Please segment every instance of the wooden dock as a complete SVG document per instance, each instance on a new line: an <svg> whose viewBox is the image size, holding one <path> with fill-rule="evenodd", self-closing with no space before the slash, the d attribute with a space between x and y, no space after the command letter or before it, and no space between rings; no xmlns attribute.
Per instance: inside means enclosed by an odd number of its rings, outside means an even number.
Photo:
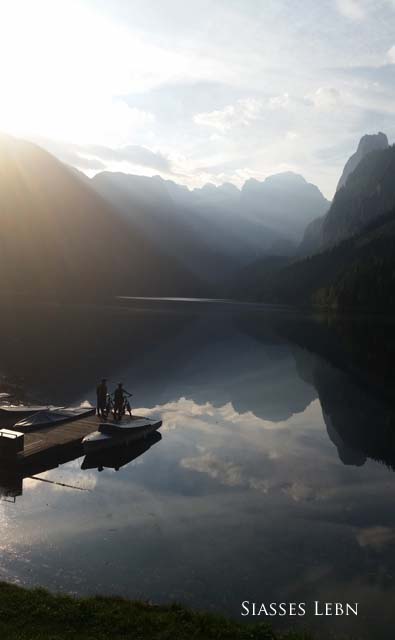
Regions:
<svg viewBox="0 0 395 640"><path fill-rule="evenodd" d="M62 452L63 449L81 445L82 439L90 433L98 430L100 419L95 415L58 425L51 426L34 431L30 433L25 433L24 440L24 448L22 452L18 454L18 461L26 461L30 458L51 452L55 455Z"/></svg>
<svg viewBox="0 0 395 640"><path fill-rule="evenodd" d="M91 432L98 430L100 419L95 415L61 424L55 425L24 434L24 449L13 456L2 458L0 464L0 500L15 502L17 496L21 496L23 492L23 480L27 477L32 477L50 470L79 457L83 456L82 439Z"/></svg>

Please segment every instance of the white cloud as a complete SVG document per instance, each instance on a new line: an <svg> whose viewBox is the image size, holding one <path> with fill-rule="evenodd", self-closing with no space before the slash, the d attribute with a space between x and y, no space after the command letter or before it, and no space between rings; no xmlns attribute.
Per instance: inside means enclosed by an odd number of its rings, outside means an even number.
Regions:
<svg viewBox="0 0 395 640"><path fill-rule="evenodd" d="M339 12L345 17L349 19L359 21L364 20L366 16L366 12L365 8L359 0L336 0L336 5Z"/></svg>
<svg viewBox="0 0 395 640"><path fill-rule="evenodd" d="M288 106L290 102L290 98L288 93L283 93L283 94L270 98L269 103L270 107L275 108L284 108Z"/></svg>
<svg viewBox="0 0 395 640"><path fill-rule="evenodd" d="M263 109L263 105L261 101L251 98L237 100L236 104L228 105L221 110L216 110L209 112L204 112L197 114L193 117L195 124L214 128L224 133L235 127L242 126L249 126L255 120L261 116Z"/></svg>
<svg viewBox="0 0 395 640"><path fill-rule="evenodd" d="M391 64L395 64L395 45L394 45L388 50L387 55L387 61Z"/></svg>
<svg viewBox="0 0 395 640"><path fill-rule="evenodd" d="M164 11L152 11L152 0L140 4L137 12L131 3L83 2L79 0L11 0L0 0L0 59L7 60L0 72L0 128L21 137L50 138L71 143L116 146L131 145L161 150L166 156L177 155L185 159L173 168L192 187L208 180L218 183L222 178L240 184L239 170L262 178L284 165L304 175L331 196L344 163L366 131L382 129L393 139L395 132L393 115L395 54L391 30L395 0L334 0L330 4L306 0L302 14L297 3L285 2L280 17L275 1L260 3L259 11L251 10L252 3L231 3L219 0L210 15L210 31L204 12L192 4L169 0ZM344 155L328 162L316 162L320 152L330 144L344 150ZM299 132L301 145L287 132ZM119 10L120 5L131 5L129 10ZM206 173L197 171L201 167L212 168Z"/></svg>
<svg viewBox="0 0 395 640"><path fill-rule="evenodd" d="M306 95L306 101L311 104L316 108L320 110L331 110L339 106L341 102L341 96L340 92L336 89L332 87L320 87L312 94Z"/></svg>

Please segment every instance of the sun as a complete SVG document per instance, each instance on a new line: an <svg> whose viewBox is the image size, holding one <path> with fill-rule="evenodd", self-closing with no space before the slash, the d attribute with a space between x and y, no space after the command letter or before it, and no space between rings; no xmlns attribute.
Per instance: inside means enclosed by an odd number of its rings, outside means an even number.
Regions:
<svg viewBox="0 0 395 640"><path fill-rule="evenodd" d="M40 136L79 142L94 137L94 132L100 131L100 119L112 103L113 95L120 87L115 86L116 70L111 77L106 50L119 52L120 35L101 19L87 10L80 2L37 0L0 0L0 130L17 135Z"/></svg>

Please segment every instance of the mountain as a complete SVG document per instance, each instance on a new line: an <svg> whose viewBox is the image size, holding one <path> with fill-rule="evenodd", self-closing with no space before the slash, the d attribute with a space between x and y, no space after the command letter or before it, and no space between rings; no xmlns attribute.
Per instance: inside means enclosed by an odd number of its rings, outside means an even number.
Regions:
<svg viewBox="0 0 395 640"><path fill-rule="evenodd" d="M395 207L395 145L385 149L368 153L360 162L357 167L348 178L345 186L337 192L330 209L324 220L322 228L322 244L327 246L335 243L362 230L370 221Z"/></svg>
<svg viewBox="0 0 395 640"><path fill-rule="evenodd" d="M383 132L378 134L366 135L361 138L357 150L346 163L339 181L334 199L326 215L317 218L307 225L302 241L298 247L296 253L301 256L311 255L328 245L336 243L357 232L376 215L380 215L395 204L392 195L381 193L383 179L385 190L389 185L385 180L386 164L385 157L389 160L390 154L382 154L390 149L387 137ZM382 197L382 203L375 199L375 189Z"/></svg>
<svg viewBox="0 0 395 640"><path fill-rule="evenodd" d="M300 241L306 225L316 218L325 214L329 208L330 204L315 185L309 183L300 175L290 172L286 172L267 177L262 183L252 178L244 184L241 193L241 209L251 215L257 216L267 227L280 233L286 234L295 241Z"/></svg>
<svg viewBox="0 0 395 640"><path fill-rule="evenodd" d="M328 209L329 205L317 187L308 183L299 175L288 173L269 177L263 182L248 180L241 191L229 182L221 185L207 184L201 188L191 190L170 180L164 180L160 176L146 177L120 173L103 172L97 174L91 181L93 188L112 206L116 208L125 220L129 220L157 246L165 247L170 254L178 257L188 269L216 285L232 277L239 270L259 259L276 254L292 255L307 222Z"/></svg>
<svg viewBox="0 0 395 640"><path fill-rule="evenodd" d="M364 157L370 152L380 150L387 149L389 145L387 136L384 133L380 132L378 134L364 135L359 142L357 150L349 159L346 163L337 186L337 191L346 184L349 175L353 172Z"/></svg>
<svg viewBox="0 0 395 640"><path fill-rule="evenodd" d="M91 180L92 187L112 206L125 221L131 223L160 250L164 250L184 264L185 268L192 271L196 276L204 278L214 284L241 266L242 262L242 253L247 251L242 238L238 238L232 227L222 228L222 221L215 216L207 206L203 212L194 209L190 203L191 193L186 188L162 179L159 175L151 178L120 173L102 172ZM259 255L260 241L256 239L255 246L248 245L249 254Z"/></svg>
<svg viewBox="0 0 395 640"><path fill-rule="evenodd" d="M93 187L111 206L116 207L123 219L130 221L158 247L165 247L170 254L178 257L191 271L215 284L220 283L245 265L264 255L282 250L290 254L294 248L294 243L286 236L267 227L258 219L250 219L240 210L240 191L232 185L208 185L192 191L176 183L157 176L150 178L120 173L103 172L96 175L91 181Z"/></svg>
<svg viewBox="0 0 395 640"><path fill-rule="evenodd" d="M395 145L383 149L368 152L349 176L344 186L339 189L327 214L313 221L306 230L302 245L309 258L288 260L285 264L280 261L270 263L259 261L249 267L247 283L245 271L241 271L231 294L269 302L303 305L316 304L322 306L343 309L357 307L367 309L395 310L395 296L393 288L395 277ZM321 241L316 247L317 237Z"/></svg>
<svg viewBox="0 0 395 640"><path fill-rule="evenodd" d="M297 255L304 256L310 255L315 253L321 247L322 243L322 232L325 216L320 216L311 221L307 226L304 233L303 238L296 251Z"/></svg>
<svg viewBox="0 0 395 640"><path fill-rule="evenodd" d="M197 295L207 291L202 283L174 258L153 244L150 239L129 221L124 220L117 211L98 195L87 180L36 145L4 135L0 137L0 207L1 211L0 256L0 288L1 292L22 293L35 297L103 298L107 295Z"/></svg>

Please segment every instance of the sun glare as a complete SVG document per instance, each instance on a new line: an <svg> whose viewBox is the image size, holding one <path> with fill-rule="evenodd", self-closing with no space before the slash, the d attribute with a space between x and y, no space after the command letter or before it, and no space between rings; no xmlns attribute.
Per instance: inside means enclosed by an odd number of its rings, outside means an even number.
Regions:
<svg viewBox="0 0 395 640"><path fill-rule="evenodd" d="M80 3L39 1L35 2L19 0L8 1L0 0L0 129L16 135L29 135L49 137L76 142L91 142L116 143L120 129L125 134L131 128L142 125L140 116L117 97L128 92L143 75L142 60L154 67L155 52L148 51L121 26L110 24L102 18L86 10Z"/></svg>

